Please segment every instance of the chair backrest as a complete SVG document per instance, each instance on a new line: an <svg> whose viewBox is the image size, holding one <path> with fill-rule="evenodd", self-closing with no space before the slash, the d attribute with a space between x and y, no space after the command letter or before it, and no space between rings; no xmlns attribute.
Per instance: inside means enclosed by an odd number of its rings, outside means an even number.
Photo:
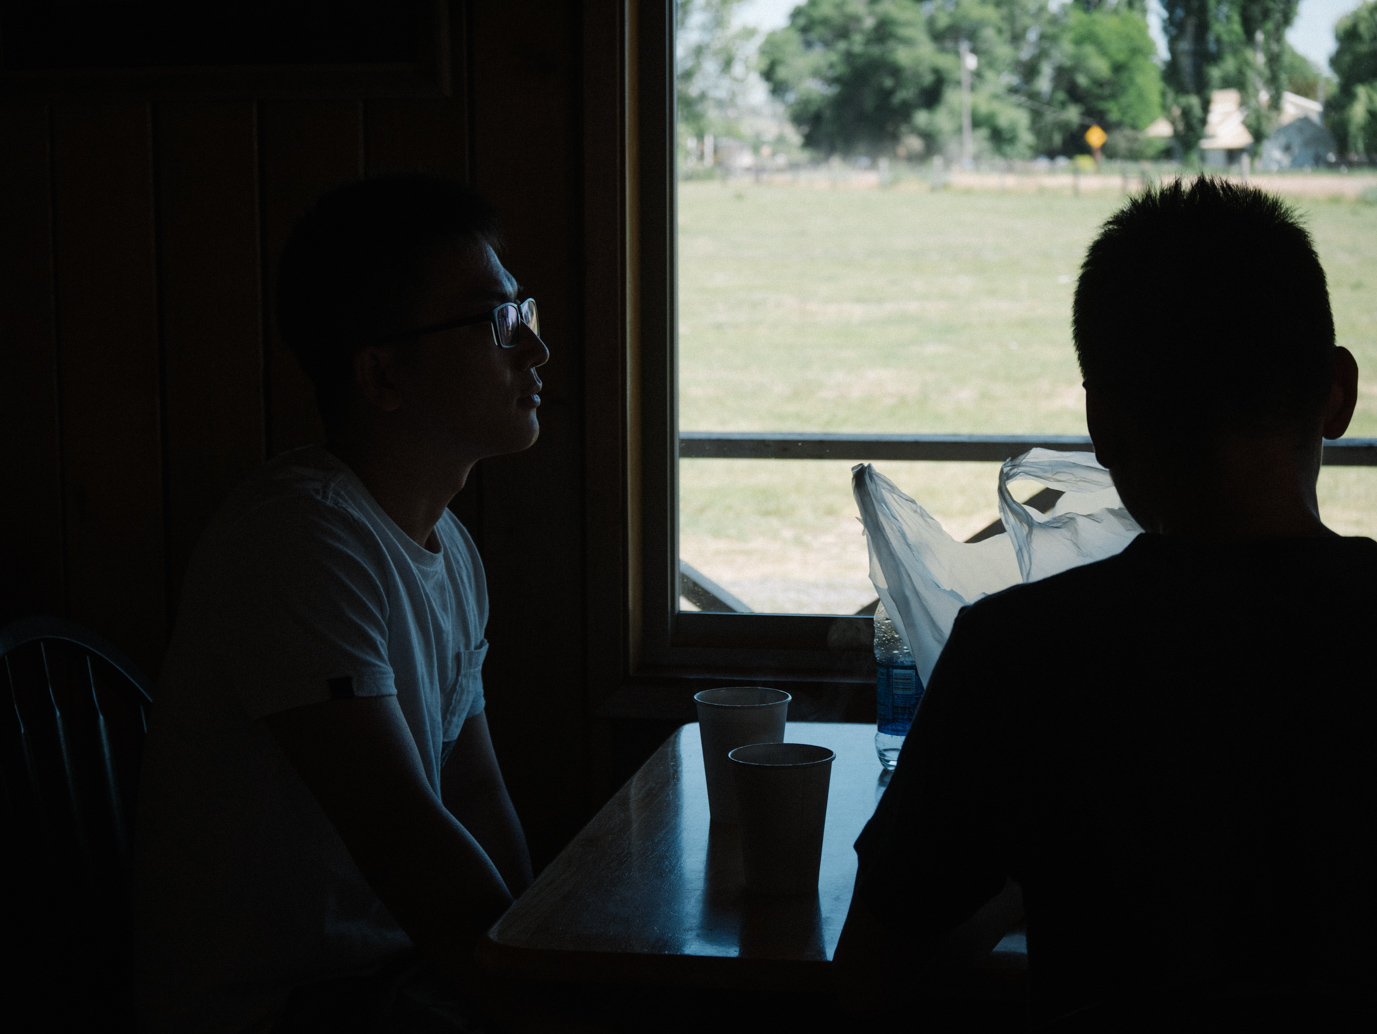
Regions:
<svg viewBox="0 0 1377 1034"><path fill-rule="evenodd" d="M14 875L3 890L7 939L24 945L26 979L17 986L34 1001L69 1018L95 1010L106 1029L124 1028L129 1020L129 891L134 805L151 693L150 683L118 650L81 626L59 618L37 617L18 620L0 630L0 676L9 694L0 703L0 785L3 789L6 860ZM69 1000L75 990L85 1002Z"/></svg>

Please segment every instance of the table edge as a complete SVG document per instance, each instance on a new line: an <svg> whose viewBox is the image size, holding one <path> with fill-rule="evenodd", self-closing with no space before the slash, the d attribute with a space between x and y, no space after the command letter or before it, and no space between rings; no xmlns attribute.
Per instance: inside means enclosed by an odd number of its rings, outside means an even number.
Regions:
<svg viewBox="0 0 1377 1034"><path fill-rule="evenodd" d="M740 956L705 956L583 951L519 947L499 942L486 933L475 953L482 969L493 974L566 983L612 984L737 989L820 990L831 986L831 962L827 960L785 960L744 958Z"/></svg>
<svg viewBox="0 0 1377 1034"><path fill-rule="evenodd" d="M475 953L481 969L494 975L559 983L810 992L831 991L832 965L830 960L778 960L743 958L739 956L674 956L675 964L666 966L662 955L522 948L501 944L485 934ZM1026 1001L1028 990L1028 958L1024 951L996 949L945 988L931 992L935 999Z"/></svg>

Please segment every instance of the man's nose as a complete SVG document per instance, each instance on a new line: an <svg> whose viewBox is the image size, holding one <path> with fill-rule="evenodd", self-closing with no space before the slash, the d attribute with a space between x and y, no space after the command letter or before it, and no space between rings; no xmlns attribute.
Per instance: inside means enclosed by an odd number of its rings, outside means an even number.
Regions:
<svg viewBox="0 0 1377 1034"><path fill-rule="evenodd" d="M530 369L542 366L550 359L550 351L541 338L523 321L518 329L521 336L520 347L522 349L523 369Z"/></svg>

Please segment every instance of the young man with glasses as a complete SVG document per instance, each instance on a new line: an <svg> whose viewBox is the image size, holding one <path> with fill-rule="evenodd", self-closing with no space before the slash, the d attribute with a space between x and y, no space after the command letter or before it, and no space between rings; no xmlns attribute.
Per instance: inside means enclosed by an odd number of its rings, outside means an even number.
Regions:
<svg viewBox="0 0 1377 1034"><path fill-rule="evenodd" d="M488 604L482 566L472 540L447 507L479 459L529 448L539 434L540 366L548 360L535 306L498 259L494 213L478 195L449 181L412 175L357 182L328 193L298 224L282 256L276 305L282 336L314 383L327 443L280 455L233 495L207 531L190 566L147 742L137 830L136 937L139 1007L145 1030L476 1030L471 957L479 936L531 882L530 858L487 733L481 676Z"/></svg>

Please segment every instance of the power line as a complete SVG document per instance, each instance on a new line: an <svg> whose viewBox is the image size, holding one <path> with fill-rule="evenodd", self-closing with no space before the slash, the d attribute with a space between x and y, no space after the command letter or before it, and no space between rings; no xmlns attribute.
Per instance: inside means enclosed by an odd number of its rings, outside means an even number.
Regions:
<svg viewBox="0 0 1377 1034"><path fill-rule="evenodd" d="M1088 127L1096 124L1095 120L1089 118L1082 115L1074 116L1064 109L1033 100L1018 94L1010 93L1005 95L1015 103L1050 114L1059 115L1074 121L1079 125Z"/></svg>

